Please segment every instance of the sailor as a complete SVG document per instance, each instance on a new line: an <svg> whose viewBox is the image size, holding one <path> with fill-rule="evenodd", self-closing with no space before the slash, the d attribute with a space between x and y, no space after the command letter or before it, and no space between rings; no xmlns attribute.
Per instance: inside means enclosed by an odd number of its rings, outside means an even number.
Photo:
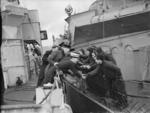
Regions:
<svg viewBox="0 0 150 113"><path fill-rule="evenodd" d="M91 87L96 90L100 90L97 92L103 96L107 96L105 95L109 93L109 96L115 100L116 100L116 105L119 107L126 106L127 104L127 99L126 95L125 86L123 81L121 72L120 68L116 65L116 62L114 58L110 54L106 54L101 48L102 47L98 47L94 53L92 55L95 60L96 64L97 62L97 67L92 71L87 74L87 79L86 77L87 83L90 87Z"/></svg>
<svg viewBox="0 0 150 113"><path fill-rule="evenodd" d="M45 83L46 83L51 79L51 75L48 74L52 72L50 71L53 69L50 69L54 67L53 66L63 59L64 55L65 55L64 52L60 46L54 45L52 48L52 53L47 57L49 58L47 58L49 63L46 68L45 71L45 76L42 84Z"/></svg>
<svg viewBox="0 0 150 113"><path fill-rule="evenodd" d="M76 54L75 56L75 53L71 53L70 50L70 46L62 44L61 47L64 51L65 55L60 62L55 62L54 66L53 66L50 68L48 73L45 77L43 82L45 83L43 84L46 84L50 82L51 83L55 82L54 81L55 72L57 68L58 68L64 72L68 71L66 70L71 70L71 71L73 74L74 75L78 77L81 77L81 75L78 71L76 67L77 62L79 61L78 58L79 60L79 55Z"/></svg>
<svg viewBox="0 0 150 113"><path fill-rule="evenodd" d="M51 54L50 56L49 54L48 60L51 65L54 65L54 63L59 62L64 56L64 52L61 48L61 47L55 45L54 47L53 45L53 50Z"/></svg>
<svg viewBox="0 0 150 113"><path fill-rule="evenodd" d="M46 67L49 63L47 57L48 59L48 57L52 52L52 50L47 50L44 54L42 58L42 65L40 66L40 70L38 78L37 87L42 86L42 81L44 80L45 70Z"/></svg>
<svg viewBox="0 0 150 113"><path fill-rule="evenodd" d="M81 72L84 73L84 74L89 72L93 70L94 69L96 65L95 66L95 62L92 56L93 51L97 48L93 46L91 47L90 47L85 50L85 54L80 56L81 57L80 60L82 63L83 64L79 67L82 67L79 69L83 71ZM81 58L82 58L82 59L81 60Z"/></svg>

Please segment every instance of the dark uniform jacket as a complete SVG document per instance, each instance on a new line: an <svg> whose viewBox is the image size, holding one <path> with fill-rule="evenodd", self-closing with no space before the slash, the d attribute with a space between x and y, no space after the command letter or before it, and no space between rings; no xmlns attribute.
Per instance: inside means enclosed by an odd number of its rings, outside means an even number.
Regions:
<svg viewBox="0 0 150 113"><path fill-rule="evenodd" d="M61 61L64 56L64 54L63 50L62 50L58 49L60 50L55 51L54 50L48 58L48 62L53 65L56 61L57 62Z"/></svg>
<svg viewBox="0 0 150 113"><path fill-rule="evenodd" d="M108 54L104 53L100 55L97 55L97 59L101 59L102 60L102 64L94 64L97 65L97 68L96 68L92 71L88 73L89 76L93 76L98 74L101 75L105 74L107 77L107 75L111 77L115 77L117 75L115 74L120 75L121 73L120 72L120 68L118 68L118 65L117 67L116 62L112 56Z"/></svg>
<svg viewBox="0 0 150 113"><path fill-rule="evenodd" d="M101 54L97 54L97 59L101 59L102 60L102 64L97 64L97 68L92 71L88 73L88 78L89 76L88 81L90 82L88 82L92 87L96 89L100 89L99 92L104 94L106 93L105 91L109 90L110 92L110 97L111 97L116 100L117 100L119 105L127 105L127 100L125 86L122 76L120 68L116 65L116 63L115 59L112 57L113 56L105 53L99 53ZM95 77L93 76L97 77L91 81L90 77ZM93 85L94 81L96 85ZM97 75L99 76L96 76ZM104 81L106 82L103 82ZM105 90L102 90L103 89ZM105 92L102 92L103 91Z"/></svg>
<svg viewBox="0 0 150 113"><path fill-rule="evenodd" d="M53 51L49 50L51 51L46 51L42 58L42 64L48 65L46 64L50 63L48 61L48 57L51 53Z"/></svg>
<svg viewBox="0 0 150 113"><path fill-rule="evenodd" d="M49 55L50 55L52 51L50 50L51 51L46 51L43 56L42 59L42 65L40 66L40 70L37 84L37 88L38 86L42 86L42 83L44 79L45 73L45 69L48 64L49 64L48 59L47 59Z"/></svg>

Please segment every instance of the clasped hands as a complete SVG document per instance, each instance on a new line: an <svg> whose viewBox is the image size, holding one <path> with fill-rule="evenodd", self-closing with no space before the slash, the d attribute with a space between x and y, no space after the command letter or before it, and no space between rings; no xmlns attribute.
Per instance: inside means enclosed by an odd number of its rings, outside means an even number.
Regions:
<svg viewBox="0 0 150 113"><path fill-rule="evenodd" d="M82 65L81 67L83 68L90 69L92 67L89 65Z"/></svg>

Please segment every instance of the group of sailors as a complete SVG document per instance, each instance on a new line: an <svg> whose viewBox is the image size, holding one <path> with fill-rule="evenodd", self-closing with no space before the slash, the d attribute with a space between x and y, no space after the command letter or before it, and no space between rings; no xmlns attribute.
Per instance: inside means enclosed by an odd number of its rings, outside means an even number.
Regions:
<svg viewBox="0 0 150 113"><path fill-rule="evenodd" d="M39 75L40 66L42 62L41 59L42 53L41 48L37 43L29 44L25 43L24 48L25 46L25 57L27 68L28 68L29 80L30 80L37 78L35 77Z"/></svg>
<svg viewBox="0 0 150 113"><path fill-rule="evenodd" d="M54 81L54 78L56 74L56 70L58 69L65 73L69 74L68 73L72 76L76 77L80 79L84 79L86 82L87 86L87 90L89 90L94 93L98 94L99 96L112 98L114 101L116 106L121 107L126 107L128 103L127 101L127 97L125 89L125 85L123 81L122 74L120 69L117 65L115 60L111 54L108 54L103 51L101 47L91 46L86 49L75 50L70 47L71 46L64 44L66 43L62 43L57 46L53 46L51 50L45 52L45 53L42 58L42 64L40 70L37 86L37 87L42 86L45 84L52 83L53 85Z"/></svg>

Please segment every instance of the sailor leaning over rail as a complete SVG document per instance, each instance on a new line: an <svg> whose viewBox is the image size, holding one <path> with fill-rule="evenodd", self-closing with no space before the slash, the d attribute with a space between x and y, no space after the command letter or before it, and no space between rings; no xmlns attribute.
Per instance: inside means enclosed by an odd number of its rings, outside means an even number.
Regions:
<svg viewBox="0 0 150 113"><path fill-rule="evenodd" d="M87 73L86 76L87 85L93 90L97 91L101 96L108 96L112 98L116 101L116 106L119 107L126 107L127 105L127 98L126 94L125 87L122 77L121 71L119 67L116 65L116 61L115 60L111 54L107 54L100 48L102 47L97 47L92 54L92 56L96 63L96 68L93 70Z"/></svg>
<svg viewBox="0 0 150 113"><path fill-rule="evenodd" d="M107 96L111 98L116 101L116 106L125 107L127 106L127 99L124 82L123 81L121 72L120 68L116 65L116 62L112 56L113 55L107 54L100 48L102 47L91 47L84 51L85 50L80 50L79 49L78 54L74 52L70 51L70 47L64 46L66 45L61 45L61 49L62 49L64 53L64 57L58 62L54 62L54 64L49 68L48 72L45 77L43 81L44 84L51 83L53 83L55 74L57 67L65 73L69 73L72 76L76 76L76 77L81 79L81 78L85 79L86 82L88 86L89 87L87 88L96 93L98 93L99 96L103 96L105 97Z"/></svg>
<svg viewBox="0 0 150 113"><path fill-rule="evenodd" d="M49 63L48 61L48 57L52 52L52 50L49 50L45 52L42 58L42 65L40 66L40 70L37 83L37 87L44 85L42 84L44 79L45 74L45 70Z"/></svg>
<svg viewBox="0 0 150 113"><path fill-rule="evenodd" d="M53 66L50 68L48 72L45 76L44 80L43 81L44 84L49 83L49 82L52 83L54 82L54 78L56 69L56 64L57 66L60 70L61 70L66 73L68 70L72 70L70 71L74 74L71 74L80 78L81 76L81 75L78 71L76 67L76 66L79 61L79 55L75 53L71 52L70 51L70 47L68 47L64 45L61 47L64 51L65 56L58 62L55 62Z"/></svg>

